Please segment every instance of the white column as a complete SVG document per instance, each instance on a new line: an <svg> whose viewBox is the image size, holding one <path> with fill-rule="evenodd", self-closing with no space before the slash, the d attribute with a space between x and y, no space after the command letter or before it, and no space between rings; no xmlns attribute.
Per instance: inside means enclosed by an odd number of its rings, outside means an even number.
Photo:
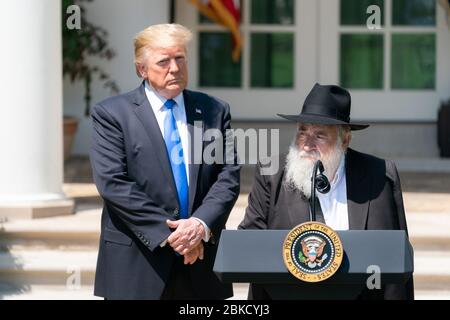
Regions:
<svg viewBox="0 0 450 320"><path fill-rule="evenodd" d="M40 217L58 214L68 214L72 212L73 202L66 199L62 191L63 176L62 103L62 67L61 0L22 0L20 1L2 1L0 13L0 29L2 45L0 52L0 171L0 219L5 220Z"/></svg>

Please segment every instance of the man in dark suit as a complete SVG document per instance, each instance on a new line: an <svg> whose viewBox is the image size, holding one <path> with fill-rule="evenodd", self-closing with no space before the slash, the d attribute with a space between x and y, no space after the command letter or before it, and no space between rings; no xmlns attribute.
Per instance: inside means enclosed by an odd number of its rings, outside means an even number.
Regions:
<svg viewBox="0 0 450 320"><path fill-rule="evenodd" d="M237 163L234 146L229 154L215 161L202 162L202 150L215 141L202 141L202 131L213 130L225 135L230 126L230 109L228 104L205 94L186 90L188 76L187 72L186 47L192 36L190 31L182 26L174 24L163 24L149 27L138 34L134 40L136 73L144 79L141 86L131 92L107 99L97 104L92 111L93 130L91 153L91 160L96 186L104 201L94 294L109 299L222 299L232 296L232 285L223 285L212 271L219 238L239 193L240 167ZM200 140L195 132L200 132Z"/></svg>
<svg viewBox="0 0 450 320"><path fill-rule="evenodd" d="M358 152L348 148L351 138L351 130L359 130L367 128L367 124L358 124L350 121L351 98L348 91L338 86L324 86L316 84L305 100L302 111L299 115L278 115L284 118L298 123L298 130L295 138L285 159L278 159L279 163L286 163L275 174L267 175L261 174L261 165L257 166L255 179L249 198L244 218L239 227L241 229L289 229L310 220L309 200L311 193L311 179L314 163L318 160L323 161L326 175L331 184L331 190L325 194L317 193L316 220L325 223L336 230L407 230L401 187L396 167L393 162ZM379 290L365 290L359 297L363 299L414 299L412 277L406 285L387 285ZM270 298L263 286L252 285L249 297L257 299Z"/></svg>

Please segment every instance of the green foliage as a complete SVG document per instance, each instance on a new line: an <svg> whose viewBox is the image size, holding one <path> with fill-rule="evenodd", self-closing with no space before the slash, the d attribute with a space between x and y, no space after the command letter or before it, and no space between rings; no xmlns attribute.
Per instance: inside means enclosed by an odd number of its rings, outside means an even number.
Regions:
<svg viewBox="0 0 450 320"><path fill-rule="evenodd" d="M307 259L306 258L302 253L300 250L298 257L299 255L299 259L300 263L306 264Z"/></svg>
<svg viewBox="0 0 450 320"><path fill-rule="evenodd" d="M94 75L98 75L99 79L104 82L104 87L110 89L111 93L115 94L119 92L118 84L104 71L100 67L88 62L88 57L95 56L104 59L110 60L115 56L115 52L108 46L107 40L108 34L106 30L87 21L85 17L87 13L82 3L91 2L94 0L62 0L62 24L63 46L63 76L69 76L72 83L78 81L83 81L85 86L85 115L88 116L90 112L91 92L91 83ZM71 5L78 5L81 10L81 28L70 30L66 25L67 20L71 14L67 14L67 8Z"/></svg>

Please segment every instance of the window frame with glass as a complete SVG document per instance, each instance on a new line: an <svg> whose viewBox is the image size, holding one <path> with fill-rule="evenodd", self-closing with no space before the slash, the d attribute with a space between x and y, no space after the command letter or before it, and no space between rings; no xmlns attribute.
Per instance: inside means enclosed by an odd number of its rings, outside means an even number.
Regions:
<svg viewBox="0 0 450 320"><path fill-rule="evenodd" d="M384 22L381 30L369 30L362 26L341 26L340 21L340 0L295 0L295 23L289 26L248 24L250 0L243 0L243 14L240 28L243 40L241 61L242 67L240 71L241 79L240 86L230 87L199 86L199 36L201 32L228 32L225 28L215 24L206 25L198 22L198 10L186 0L176 0L176 21L189 27L194 33L194 38L190 45L188 54L189 74L189 88L202 91L219 97L230 103L233 108L233 119L244 121L277 120L276 114L281 108L287 113L298 113L301 107L301 103L316 82L323 84L340 83L340 35L346 33L373 34L381 34L384 38L383 48L382 87L377 89L349 88L352 95L352 115L354 119L377 121L435 121L436 112L441 100L448 99L448 89L450 85L450 78L446 70L450 70L450 60L447 55L450 50L450 33L443 8L437 5L436 27L426 27L391 26L391 19L386 18L391 15L391 0L387 0L383 10ZM435 80L434 89L392 89L391 78L392 33L408 34L412 32L422 34L431 33L435 35L436 56L435 63ZM251 40L250 33L288 32L293 34L293 88L282 88L252 87L250 70L251 60Z"/></svg>
<svg viewBox="0 0 450 320"><path fill-rule="evenodd" d="M240 29L242 38L244 42L240 61L234 63L231 58L231 41L229 31L223 27L213 23L198 13L197 22L195 28L198 33L198 61L197 65L199 77L197 84L199 88L228 88L257 89L294 89L295 85L295 34L296 30L295 13L288 9L290 15L276 15L271 8L264 9L261 5L270 4L268 0L241 0L241 20ZM222 52L216 51L215 57L211 57L211 61L205 58L208 50L218 39L211 38L211 44L205 43L205 39L214 34L218 37L218 33L223 33L224 39L227 43L222 43ZM224 69L234 70L226 74L232 78L224 79L216 75L225 73ZM236 79L236 68L240 68L240 78ZM295 0L284 0L295 6ZM265 16L257 16L255 12L265 13ZM276 23L284 20L283 24ZM270 16L266 12L271 12ZM205 78L210 79L205 82ZM269 19L276 21L267 21Z"/></svg>
<svg viewBox="0 0 450 320"><path fill-rule="evenodd" d="M427 25L417 25L409 24L404 21L400 24L395 22L402 20L394 13L404 13L403 18L407 17L404 11L399 11L402 7L399 2L411 4L413 1L397 0L341 0L339 9L340 15L340 48L339 52L340 60L339 83L349 89L388 90L435 90L437 52L435 42L437 30L437 4L435 0L421 0L428 2L434 6L434 10L431 23ZM354 16L350 10L353 6L355 1L369 3L377 3L381 8L381 29L372 30L368 28L365 21ZM345 45L353 37L361 43L365 37L366 44L371 44L375 38L381 38L381 55L375 58L377 48L373 46L364 52L364 48L355 46L349 48ZM420 70L415 70L416 66L412 63L405 65L408 61L417 62L411 56L420 51L424 57L420 57L419 62L429 60L431 54L432 61ZM428 45L424 45L418 42L409 41L409 48L405 45L403 51L400 51L399 40L406 44L408 39L421 38L428 41ZM352 70L352 62L345 63L351 58L355 59L353 63L358 65L360 69ZM374 73L370 73L372 65L380 64L380 57L382 68L375 68ZM361 17L368 19L373 12L362 14ZM429 78L423 80L421 85L419 77ZM352 81L351 74L356 79ZM356 21L360 24L351 24ZM417 71L411 76L412 71ZM365 69L366 73L360 70ZM405 74L400 75L401 71Z"/></svg>
<svg viewBox="0 0 450 320"><path fill-rule="evenodd" d="M324 21L328 23L320 23L319 77L321 83L336 83L341 84L341 47L340 40L342 34L356 34L375 35L380 34L384 37L383 50L383 61L382 76L383 82L381 88L348 88L352 96L352 114L355 119L377 122L394 121L435 121L437 112L441 100L448 99L448 89L450 85L449 74L444 70L450 70L450 59L447 58L450 51L450 31L446 19L445 10L436 3L436 22L434 26L404 26L392 25L392 0L385 0L384 8L381 13L384 21L381 29L369 30L366 25L341 25L340 0L328 0L324 6L325 0L319 0L321 5L319 21ZM433 33L435 49L434 85L424 85L425 88L397 88L392 86L392 37L396 34L407 35L412 33L421 35ZM429 77L425 78L424 83L428 83ZM369 19L370 14L366 14Z"/></svg>

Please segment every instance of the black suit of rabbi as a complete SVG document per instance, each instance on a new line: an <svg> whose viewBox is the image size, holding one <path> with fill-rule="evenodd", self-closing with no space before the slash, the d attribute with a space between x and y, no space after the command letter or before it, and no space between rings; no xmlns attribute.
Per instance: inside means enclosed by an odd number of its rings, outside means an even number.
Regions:
<svg viewBox="0 0 450 320"><path fill-rule="evenodd" d="M350 111L351 99L348 91L338 86L324 86L316 84L306 99L302 111L299 115L279 115L298 124L298 131L286 157L276 160L283 165L275 174L261 175L261 165L258 165L245 216L239 227L241 229L290 229L299 224L309 221L309 200L311 193L311 177L314 164L319 159L324 163L325 173L331 183L331 190L325 194L317 193L318 201L316 205L318 209L317 220L327 224L336 230L407 230L400 180L395 165L392 161L385 160L350 149L351 131L365 129L369 125L350 122ZM360 293L360 299L414 299L413 277L404 285L386 285L380 290L366 290ZM249 296L254 299L266 299L270 298L263 286L251 285Z"/></svg>

